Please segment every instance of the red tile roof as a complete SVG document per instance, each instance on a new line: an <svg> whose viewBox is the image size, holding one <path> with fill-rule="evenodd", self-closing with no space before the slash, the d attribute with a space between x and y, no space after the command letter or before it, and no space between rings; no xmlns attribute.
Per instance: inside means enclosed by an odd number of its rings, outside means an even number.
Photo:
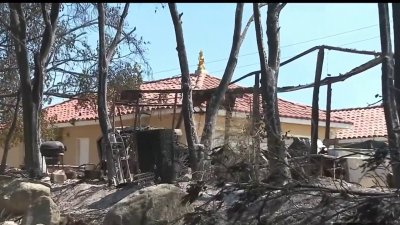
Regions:
<svg viewBox="0 0 400 225"><path fill-rule="evenodd" d="M72 120L90 120L97 119L97 111L93 108L76 107L78 103L78 100L69 100L46 108L49 116L56 116L56 121L60 123L69 122ZM304 119L311 120L311 107L306 105L299 104L279 99L278 104L279 112L281 117ZM140 87L141 90L151 90L174 89L181 89L180 75L175 77L169 78L143 83ZM219 87L220 79L209 75L203 74L199 76L192 74L191 79L193 90L204 90ZM174 94L166 94L160 99L160 94L150 93L145 93L142 98L144 102L153 104L161 101L165 104L170 104L174 103ZM247 113L251 111L252 99L252 94L246 94L241 98L237 98L236 101L234 111L243 112ZM121 106L120 111L122 115L133 113L133 108ZM331 116L331 122L348 123L352 123L337 116ZM167 106L145 107L144 110L150 110L164 108L172 108ZM320 120L325 121L325 112L321 110L320 113ZM179 93L178 98L178 105L181 105L181 96ZM231 88L241 87L235 84L228 86Z"/></svg>
<svg viewBox="0 0 400 225"><path fill-rule="evenodd" d="M336 110L332 111L332 115L340 117L353 122L353 126L348 129L342 129L337 131L337 138L342 139L366 138L377 137L387 137L387 131L385 118L383 108L382 106L372 106L374 107L356 108L344 109Z"/></svg>

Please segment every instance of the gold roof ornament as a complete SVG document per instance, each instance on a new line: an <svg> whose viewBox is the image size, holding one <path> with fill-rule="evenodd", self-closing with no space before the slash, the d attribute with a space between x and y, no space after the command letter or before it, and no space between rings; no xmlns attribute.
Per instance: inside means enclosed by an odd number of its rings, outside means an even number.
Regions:
<svg viewBox="0 0 400 225"><path fill-rule="evenodd" d="M200 50L198 59L199 61L197 69L197 71L201 72L205 71L205 67L204 60L203 52L204 51Z"/></svg>

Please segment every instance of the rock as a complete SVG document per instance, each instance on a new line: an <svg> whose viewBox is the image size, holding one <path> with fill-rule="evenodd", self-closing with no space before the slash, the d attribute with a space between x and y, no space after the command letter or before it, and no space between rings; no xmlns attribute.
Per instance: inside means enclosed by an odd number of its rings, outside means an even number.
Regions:
<svg viewBox="0 0 400 225"><path fill-rule="evenodd" d="M50 177L52 182L58 184L63 184L67 178L67 177L64 171L62 170L57 170L53 172Z"/></svg>
<svg viewBox="0 0 400 225"><path fill-rule="evenodd" d="M1 224L3 225L19 225L13 221L6 221Z"/></svg>
<svg viewBox="0 0 400 225"><path fill-rule="evenodd" d="M75 171L71 170L67 170L65 173L67 177L67 179L77 179L78 177L78 173Z"/></svg>
<svg viewBox="0 0 400 225"><path fill-rule="evenodd" d="M128 196L115 205L106 215L102 225L153 225L166 224L180 217L185 214L194 211L193 207L189 205L182 205L181 202L182 197L187 193L175 186L170 184L162 184L153 186L142 189L140 192L136 192Z"/></svg>
<svg viewBox="0 0 400 225"><path fill-rule="evenodd" d="M45 196L50 196L50 188L43 184L31 182L29 180L17 178L17 179L9 177L2 176L0 179L0 211L4 209L6 213L14 215L23 215L29 207L34 201L40 197Z"/></svg>
<svg viewBox="0 0 400 225"><path fill-rule="evenodd" d="M41 197L40 197L29 207L22 220L22 225L35 225L39 224L52 225L59 225L61 220L60 213L58 207L49 196L43 196Z"/></svg>

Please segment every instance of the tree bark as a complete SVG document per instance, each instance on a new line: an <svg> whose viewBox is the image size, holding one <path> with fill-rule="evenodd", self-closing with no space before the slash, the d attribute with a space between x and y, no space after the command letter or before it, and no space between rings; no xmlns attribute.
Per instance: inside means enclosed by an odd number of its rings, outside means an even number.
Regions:
<svg viewBox="0 0 400 225"><path fill-rule="evenodd" d="M104 7L103 3L97 3L98 13L99 35L99 62L98 73L99 71L98 80L98 93L97 97L98 111L99 122L106 151L107 167L107 176L109 185L111 185L115 176L114 162L113 155L111 147L110 138L108 134L112 129L111 123L108 115L107 98L107 83L108 71L109 65L114 55L116 48L120 42L124 21L127 16L129 7L129 3L126 3L118 25L116 28L116 33L109 47L106 49L105 36L105 14Z"/></svg>
<svg viewBox="0 0 400 225"><path fill-rule="evenodd" d="M400 105L400 3L392 3L393 21L394 41L394 59L395 63L394 70L394 82L396 92L395 96L397 105ZM400 108L398 106L397 110L399 116L400 114Z"/></svg>
<svg viewBox="0 0 400 225"><path fill-rule="evenodd" d="M199 178L197 172L199 168L198 155L195 151L198 151L198 140L193 120L193 108L192 93L192 89L187 58L185 47L183 34L183 30L181 24L182 23L180 18L182 14L178 14L177 8L175 3L168 3L172 20L174 25L175 34L176 38L178 55L180 64L181 71L182 105L182 112L185 130L188 147L189 151L189 155L190 165L195 179Z"/></svg>
<svg viewBox="0 0 400 225"><path fill-rule="evenodd" d="M4 145L4 149L0 167L0 174L4 174L5 172L7 162L8 154L8 153L11 148L11 142L13 134L15 133L18 116L19 113L20 95L17 95L17 99L14 111L14 113L11 125L5 139Z"/></svg>
<svg viewBox="0 0 400 225"><path fill-rule="evenodd" d="M24 129L25 157L25 164L26 168L29 172L30 177L38 177L41 175L40 166L40 154L39 150L40 140L40 112L43 93L43 89L44 75L45 71L43 66L47 60L50 51L54 41L54 37L57 26L58 14L60 10L60 3L52 3L50 16L45 7L45 3L42 3L42 7L43 19L45 23L45 29L43 34L39 53L35 53L34 58L35 64L33 81L31 81L26 38L26 25L25 16L20 3L10 3L10 20L13 25L11 29L14 39L14 47L17 58L17 62L21 85L22 102Z"/></svg>
<svg viewBox="0 0 400 225"><path fill-rule="evenodd" d="M397 105L395 100L395 96L393 92L394 78L394 64L393 57L390 34L390 27L388 7L388 3L378 3L379 20L382 52L383 57L382 62L382 96L387 129L390 154L393 176L393 182L396 188L400 188L400 176L399 153L399 119L397 111Z"/></svg>
<svg viewBox="0 0 400 225"><path fill-rule="evenodd" d="M51 49L54 43L55 36L61 3L52 3L51 7L50 16L47 11L45 3L41 3L42 14L45 25L45 29L43 33L39 52L35 54L34 65L34 75L32 91L33 101L33 126L36 131L35 140L35 146L38 146L38 149L34 148L33 154L33 158L35 163L35 168L42 168L41 162L42 162L40 155L39 147L41 143L41 128L40 124L41 118L42 102L44 83L44 79L46 72L45 66L47 63ZM41 174L41 170L37 173Z"/></svg>
<svg viewBox="0 0 400 225"><path fill-rule="evenodd" d="M108 134L111 128L111 124L108 116L107 105L107 82L108 64L106 52L105 39L105 15L103 3L97 3L98 10L99 30L99 62L98 93L98 112L99 122L102 134L102 137L105 145L107 164L107 176L109 185L111 185L115 176L114 163L112 151L110 142Z"/></svg>
<svg viewBox="0 0 400 225"><path fill-rule="evenodd" d="M12 33L15 38L13 39L17 62L20 80L22 99L24 134L25 160L24 160L26 169L28 170L31 176L33 176L32 172L34 167L33 156L33 152L35 147L34 142L33 114L33 105L32 88L30 78L30 71L28 59L28 53L26 47L26 25L24 16L22 10L21 3L9 3L10 11L10 20L13 25L11 28Z"/></svg>
<svg viewBox="0 0 400 225"><path fill-rule="evenodd" d="M43 91L44 76L45 72L44 66L54 41L54 37L57 26L58 15L60 8L60 3L52 3L50 16L45 8L45 3L41 4L44 23L45 23L45 29L42 36L40 51L34 55L35 64L33 81L31 81L27 47L26 32L27 28L24 13L22 9L21 3L9 3L10 13L11 29L14 39L13 39L17 60L18 69L20 76L20 80L22 99L24 131L25 161L26 168L29 172L30 177L38 177L41 175L40 166L40 153L39 149L40 141L40 114Z"/></svg>
<svg viewBox="0 0 400 225"><path fill-rule="evenodd" d="M270 161L270 175L268 180L280 185L284 184L291 178L287 158L287 150L281 138L281 131L278 107L277 90L277 83L280 61L279 38L279 14L284 5L282 4L272 3L268 4L267 17L267 28L268 46L269 54L267 59L264 48L262 34L262 28L260 20L261 15L259 9L258 4L254 2L253 6L257 43L259 54L261 70L261 90L263 102L265 128L267 135L268 152L267 157Z"/></svg>
<svg viewBox="0 0 400 225"><path fill-rule="evenodd" d="M212 143L212 138L219 108L219 107L231 80L235 69L236 68L240 47L243 41L245 33L241 34L241 28L243 13L244 3L237 3L236 11L235 16L235 22L233 38L231 50L227 65L220 83L218 87L212 96L209 102L206 112L205 118L205 122L201 139L201 143L203 144L206 151L210 150Z"/></svg>

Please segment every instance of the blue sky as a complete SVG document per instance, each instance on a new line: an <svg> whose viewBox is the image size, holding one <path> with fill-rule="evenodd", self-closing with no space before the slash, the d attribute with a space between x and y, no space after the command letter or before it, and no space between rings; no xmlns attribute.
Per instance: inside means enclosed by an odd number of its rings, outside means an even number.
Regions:
<svg viewBox="0 0 400 225"><path fill-rule="evenodd" d="M312 3L290 3L282 10L280 19L281 33L281 57L283 61L311 47L323 44L363 50L380 51L378 8L376 3L364 3L350 4L338 3L332 4L322 3L318 4ZM236 3L178 3L178 12L183 12L182 20L186 49L191 73L195 71L200 48L204 51L206 69L212 76L221 77L225 68L231 47ZM136 26L138 35L149 41L147 56L153 71L153 75L145 80L159 79L174 76L180 74L174 30L168 7L162 8L160 4L150 3L140 3L131 5L128 21L131 26ZM357 76L333 85L332 108L363 107L378 100L374 96L381 93L381 69L380 65ZM278 86L296 85L314 82L315 65L317 53L315 52L281 68L278 82ZM323 78L328 74L334 76L342 74L371 59L373 57L330 51L326 51L323 72ZM233 79L259 69L259 62L254 27L254 23L250 28L240 51L240 55ZM300 103L311 104L312 100L312 88L295 92L278 94L280 98ZM252 4L246 3L243 19L243 26L252 14ZM326 87L321 87L320 92L320 108L324 110L326 102ZM253 79L246 79L238 84L245 86L253 86ZM265 22L266 8L264 8L262 22L265 33Z"/></svg>

